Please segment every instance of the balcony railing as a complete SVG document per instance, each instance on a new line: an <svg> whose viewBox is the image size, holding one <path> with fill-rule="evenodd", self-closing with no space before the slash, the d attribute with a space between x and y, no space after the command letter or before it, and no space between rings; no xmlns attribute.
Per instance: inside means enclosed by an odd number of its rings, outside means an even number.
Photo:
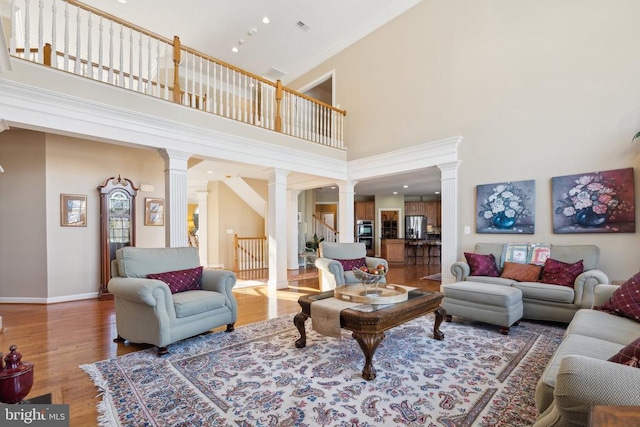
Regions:
<svg viewBox="0 0 640 427"><path fill-rule="evenodd" d="M10 13L9 48L11 55L113 85L173 102L252 125L261 127L338 149L344 149L344 120L346 112L285 87L279 81L273 82L182 45L177 35L171 39L161 36L82 3L60 0L12 0L9 12L0 10L4 16Z"/></svg>

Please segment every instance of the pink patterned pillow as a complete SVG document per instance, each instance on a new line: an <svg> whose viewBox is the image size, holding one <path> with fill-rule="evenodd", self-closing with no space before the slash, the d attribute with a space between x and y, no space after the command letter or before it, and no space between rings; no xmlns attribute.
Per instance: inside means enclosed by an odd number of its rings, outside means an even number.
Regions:
<svg viewBox="0 0 640 427"><path fill-rule="evenodd" d="M334 259L337 261L341 263L344 271L350 271L354 268L358 268L362 266L366 265L364 256L363 258L351 259Z"/></svg>
<svg viewBox="0 0 640 427"><path fill-rule="evenodd" d="M192 290L200 289L200 285L203 269L202 265L196 268L183 270L152 274L148 274L147 278L160 280L166 283L169 287L172 294Z"/></svg>
<svg viewBox="0 0 640 427"><path fill-rule="evenodd" d="M594 309L629 318L633 320L640 321L640 273L638 273L631 278L619 287L613 294L609 301L600 306L594 307Z"/></svg>
<svg viewBox="0 0 640 427"><path fill-rule="evenodd" d="M554 284L573 288L575 280L584 270L583 263L583 259L573 264L564 263L550 258L547 258L544 265L540 282L548 284Z"/></svg>
<svg viewBox="0 0 640 427"><path fill-rule="evenodd" d="M464 255L470 267L470 276L480 276L499 277L499 273L496 265L495 258L493 254L483 255L484 254L470 253L464 252Z"/></svg>
<svg viewBox="0 0 640 427"><path fill-rule="evenodd" d="M640 368L640 338L638 338L622 349L615 355L607 360L610 361L626 365L637 368Z"/></svg>

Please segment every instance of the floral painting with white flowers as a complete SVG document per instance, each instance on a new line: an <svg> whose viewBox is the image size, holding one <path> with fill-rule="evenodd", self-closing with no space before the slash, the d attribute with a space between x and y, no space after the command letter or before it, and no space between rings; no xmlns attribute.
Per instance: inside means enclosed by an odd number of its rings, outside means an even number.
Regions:
<svg viewBox="0 0 640 427"><path fill-rule="evenodd" d="M562 234L569 233L588 233L635 232L635 209L634 176L633 168L585 173L552 178L553 214L553 225L554 233Z"/></svg>
<svg viewBox="0 0 640 427"><path fill-rule="evenodd" d="M482 233L527 234L533 234L535 222L535 180L526 180L524 181L506 182L482 185L477 185L477 208L476 231Z"/></svg>

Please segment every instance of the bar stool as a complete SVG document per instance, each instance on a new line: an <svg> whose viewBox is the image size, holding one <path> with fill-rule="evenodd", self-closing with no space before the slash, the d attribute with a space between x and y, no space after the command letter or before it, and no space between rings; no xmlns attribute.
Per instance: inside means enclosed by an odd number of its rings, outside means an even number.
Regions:
<svg viewBox="0 0 640 427"><path fill-rule="evenodd" d="M406 260L405 264L409 264L412 258L414 265L417 265L417 259L420 258L424 266L424 254L425 256L424 247L426 242L418 239L407 239L406 243L407 249L406 256Z"/></svg>

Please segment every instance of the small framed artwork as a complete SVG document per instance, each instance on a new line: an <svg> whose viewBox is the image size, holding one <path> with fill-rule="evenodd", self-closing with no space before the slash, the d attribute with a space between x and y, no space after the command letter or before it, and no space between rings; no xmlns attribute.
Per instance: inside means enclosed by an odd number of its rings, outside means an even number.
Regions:
<svg viewBox="0 0 640 427"><path fill-rule="evenodd" d="M477 205L476 228L477 233L529 234L534 234L535 218L535 180L526 180L522 181L506 182L491 184L477 185Z"/></svg>
<svg viewBox="0 0 640 427"><path fill-rule="evenodd" d="M561 176L552 178L553 216L553 232L557 234L578 233L635 233L635 205L634 172L633 168L621 169Z"/></svg>
<svg viewBox="0 0 640 427"><path fill-rule="evenodd" d="M164 226L164 199L152 198L145 198L145 226Z"/></svg>
<svg viewBox="0 0 640 427"><path fill-rule="evenodd" d="M60 201L61 226L74 227L87 227L86 214L86 195L64 194L60 194Z"/></svg>

